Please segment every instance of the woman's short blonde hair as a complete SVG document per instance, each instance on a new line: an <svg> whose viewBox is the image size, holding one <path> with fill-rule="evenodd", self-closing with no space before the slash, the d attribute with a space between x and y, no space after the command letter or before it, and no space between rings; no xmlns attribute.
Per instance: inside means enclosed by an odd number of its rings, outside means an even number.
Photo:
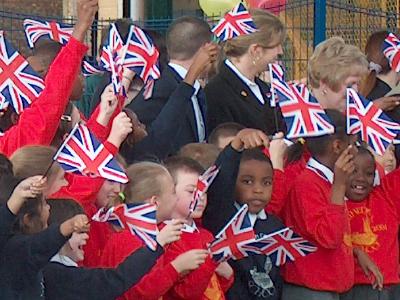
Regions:
<svg viewBox="0 0 400 300"><path fill-rule="evenodd" d="M51 167L47 174L48 179L57 173L61 168L58 163L53 163L53 158L56 153L56 149L52 147L46 146L26 146L19 149L10 157L13 167L13 172L17 178L24 179L33 176L40 175L44 175L47 170L51 164Z"/></svg>
<svg viewBox="0 0 400 300"><path fill-rule="evenodd" d="M225 42L223 48L224 54L228 57L239 57L243 55L247 52L250 45L257 44L265 48L273 48L283 43L286 34L285 27L278 17L264 10L258 9L252 9L249 11L258 30L258 31L253 33L236 37Z"/></svg>
<svg viewBox="0 0 400 300"><path fill-rule="evenodd" d="M142 203L144 202L153 196L158 196L162 194L165 178L170 175L167 169L163 165L151 162L141 162L130 165L127 170L127 174L129 181L125 189L126 203Z"/></svg>
<svg viewBox="0 0 400 300"><path fill-rule="evenodd" d="M319 88L320 82L324 82L333 92L338 92L346 79L350 76L360 76L362 77L368 73L368 63L365 55L355 46L346 44L342 38L338 37L333 37L319 44L316 48L308 63L308 81L312 88Z"/></svg>

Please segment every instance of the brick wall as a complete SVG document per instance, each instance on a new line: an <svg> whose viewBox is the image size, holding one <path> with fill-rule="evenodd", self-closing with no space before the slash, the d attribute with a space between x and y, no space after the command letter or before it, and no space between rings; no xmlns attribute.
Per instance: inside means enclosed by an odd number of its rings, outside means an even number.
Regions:
<svg viewBox="0 0 400 300"><path fill-rule="evenodd" d="M37 15L51 17L62 17L63 13L63 0L0 0L0 29L5 31L7 39L11 40L14 46L18 48L24 55L29 55L29 51L27 47L22 25L24 16L16 14Z"/></svg>

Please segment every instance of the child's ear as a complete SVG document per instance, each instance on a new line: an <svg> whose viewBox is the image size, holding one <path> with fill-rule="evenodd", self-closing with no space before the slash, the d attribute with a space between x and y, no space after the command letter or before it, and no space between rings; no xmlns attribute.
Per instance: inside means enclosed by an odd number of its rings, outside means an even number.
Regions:
<svg viewBox="0 0 400 300"><path fill-rule="evenodd" d="M154 204L158 206L158 197L157 196L153 196L149 199L149 203L152 204Z"/></svg>
<svg viewBox="0 0 400 300"><path fill-rule="evenodd" d="M343 150L347 147L343 141L339 139L334 139L332 143L332 149L331 149L334 154L339 155L341 154Z"/></svg>
<svg viewBox="0 0 400 300"><path fill-rule="evenodd" d="M17 113L13 112L12 111L10 118L13 125L16 125L17 124L19 119L19 115Z"/></svg>

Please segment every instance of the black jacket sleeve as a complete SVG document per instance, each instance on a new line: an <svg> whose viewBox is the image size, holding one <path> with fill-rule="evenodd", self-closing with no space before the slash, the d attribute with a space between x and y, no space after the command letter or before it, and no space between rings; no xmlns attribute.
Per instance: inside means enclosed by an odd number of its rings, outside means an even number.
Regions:
<svg viewBox="0 0 400 300"><path fill-rule="evenodd" d="M12 228L13 224L15 221L15 216L10 210L7 205L4 205L0 207L0 252L5 245L5 244L12 234Z"/></svg>
<svg viewBox="0 0 400 300"><path fill-rule="evenodd" d="M237 211L234 205L235 201L235 191L236 179L238 174L241 156L241 152L238 152L229 145L220 153L215 163L220 167L219 173L207 192L208 202L206 209L203 216L203 226L215 235L224 227L229 220Z"/></svg>
<svg viewBox="0 0 400 300"><path fill-rule="evenodd" d="M52 262L45 267L43 271L45 282L46 299L55 299L60 300L65 299L85 299L110 300L114 299L123 293L138 282L153 266L158 258L162 253L162 249L158 247L157 251L153 252L146 247L143 247L130 255L116 269L95 269L68 267L61 264Z"/></svg>
<svg viewBox="0 0 400 300"><path fill-rule="evenodd" d="M136 160L139 160L149 155L154 156L162 160L172 153L174 148L173 141L175 138L176 134L183 122L184 118L187 113L187 109L191 108L191 97L195 91L194 87L184 82L181 82L172 94L156 118L147 128L148 136L134 146L123 153L129 162Z"/></svg>

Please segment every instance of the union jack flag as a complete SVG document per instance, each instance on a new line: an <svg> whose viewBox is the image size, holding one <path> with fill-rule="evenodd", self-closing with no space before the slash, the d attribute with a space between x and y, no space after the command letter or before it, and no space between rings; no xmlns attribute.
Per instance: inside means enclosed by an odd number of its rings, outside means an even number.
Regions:
<svg viewBox="0 0 400 300"><path fill-rule="evenodd" d="M124 67L132 69L135 73L141 77L145 84L150 78L154 79L158 79L160 76L160 72L158 63L159 53L152 40L143 30L136 26L131 25L127 43L127 47L124 59Z"/></svg>
<svg viewBox="0 0 400 300"><path fill-rule="evenodd" d="M277 80L283 82L285 82L285 77L284 70L282 66L278 64L269 64L269 68L271 84L271 104L270 102L271 107L276 107L276 104L278 101L279 100L274 89L274 85L272 83Z"/></svg>
<svg viewBox="0 0 400 300"><path fill-rule="evenodd" d="M248 256L248 253L242 247L255 239L255 233L247 212L248 212L248 206L244 204L223 229L217 234L216 238L209 246L212 257L217 263L231 258L235 260Z"/></svg>
<svg viewBox="0 0 400 300"><path fill-rule="evenodd" d="M264 254L270 256L275 263L276 266L280 266L284 264L288 261L293 261L299 257L303 257L318 250L319 249L302 237L298 235L288 228L283 229L258 239L251 243L249 243L243 247L247 252L255 254Z"/></svg>
<svg viewBox="0 0 400 300"><path fill-rule="evenodd" d="M202 174L198 179L195 191L194 190L193 198L191 202L189 207L190 211L190 213L193 213L196 209L198 202L201 198L207 191L209 187L212 183L218 174L219 170L219 168L215 165L213 165Z"/></svg>
<svg viewBox="0 0 400 300"><path fill-rule="evenodd" d="M29 19L25 19L23 23L25 30L25 34L30 48L33 48L36 41L42 37L46 37L64 45L66 45L71 36L74 28L70 25L65 25L54 22L40 21Z"/></svg>
<svg viewBox="0 0 400 300"><path fill-rule="evenodd" d="M83 73L84 77L87 77L104 73L103 69L98 66L95 62L92 62L92 63L85 59L84 58L82 65L82 75Z"/></svg>
<svg viewBox="0 0 400 300"><path fill-rule="evenodd" d="M386 38L383 44L383 53L388 60L391 67L395 72L400 72L400 41L393 33L389 33L389 34Z"/></svg>
<svg viewBox="0 0 400 300"><path fill-rule="evenodd" d="M156 250L157 246L156 238L158 231L156 217L156 205L147 203L145 204L122 204L108 209L104 208L100 209L92 218L94 221L101 222L109 222L122 228L129 229L132 235L135 235L143 241L147 247L154 251Z"/></svg>
<svg viewBox="0 0 400 300"><path fill-rule="evenodd" d="M316 98L312 96L306 86L303 84L292 85L279 80L274 80L272 83L273 88L279 99L279 104L288 129L287 138L311 137L316 136L320 136L334 133L334 126L330 123L329 118L321 107Z"/></svg>
<svg viewBox="0 0 400 300"><path fill-rule="evenodd" d="M123 56L124 46L123 41L117 29L116 25L113 22L110 27L108 38L102 50L101 57L101 66L102 68L111 72L111 79L113 86L115 95L125 94L124 93L121 82L122 81L123 67Z"/></svg>
<svg viewBox="0 0 400 300"><path fill-rule="evenodd" d="M107 148L96 139L96 138L84 124L77 124L58 151L54 158L63 168L67 172L75 173L88 176L102 177L106 179L122 183L128 183L128 178L121 167Z"/></svg>
<svg viewBox="0 0 400 300"><path fill-rule="evenodd" d="M256 26L251 16L242 3L238 3L231 11L226 14L212 30L212 31L221 41L225 41L231 39L235 37L252 33L257 31Z"/></svg>
<svg viewBox="0 0 400 300"><path fill-rule="evenodd" d="M10 103L18 114L28 107L33 100L36 99L44 88L44 82L29 65L22 55L21 56L5 38L2 31L0 31L0 99L2 103L2 109L5 109Z"/></svg>
<svg viewBox="0 0 400 300"><path fill-rule="evenodd" d="M380 109L372 102L359 95L355 90L348 88L347 91L347 134L359 134L362 140L368 143L378 155L383 155L387 147L394 142L396 137L400 132L400 126L398 123L394 122Z"/></svg>

